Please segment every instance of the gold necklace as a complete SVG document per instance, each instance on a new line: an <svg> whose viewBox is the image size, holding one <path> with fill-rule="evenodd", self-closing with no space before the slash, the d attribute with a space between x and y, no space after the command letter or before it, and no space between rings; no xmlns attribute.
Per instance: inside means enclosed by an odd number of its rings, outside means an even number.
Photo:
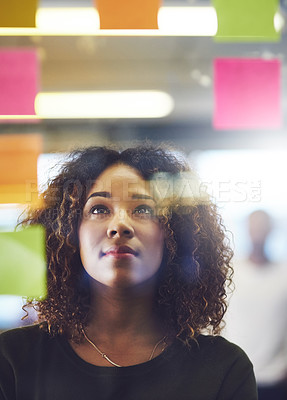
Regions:
<svg viewBox="0 0 287 400"><path fill-rule="evenodd" d="M122 366L114 362L104 353L96 346L96 344L91 341L86 334L86 333L83 327L82 330L82 332L85 338L89 344L93 346L98 353L107 361L111 364L116 367L122 367ZM148 360L149 362L153 357L155 352L159 344L166 340L167 336L165 336L159 340L155 345ZM163 351L165 347L165 345L162 350ZM165 344L166 346L166 343Z"/></svg>

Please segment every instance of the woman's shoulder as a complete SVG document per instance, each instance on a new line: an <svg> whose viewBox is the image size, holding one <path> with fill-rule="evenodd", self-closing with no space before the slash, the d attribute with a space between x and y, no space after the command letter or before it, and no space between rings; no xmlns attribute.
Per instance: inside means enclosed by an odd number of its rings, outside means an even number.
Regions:
<svg viewBox="0 0 287 400"><path fill-rule="evenodd" d="M14 352L19 350L19 348L28 348L31 346L35 346L40 341L44 341L48 338L48 334L44 328L44 326L39 324L27 326L12 329L5 331L0 334L0 353L7 351L10 349Z"/></svg>
<svg viewBox="0 0 287 400"><path fill-rule="evenodd" d="M43 331L43 325L39 324L34 324L32 325L22 326L20 327L7 330L3 331L0 335L1 340L14 340L18 338L22 338L29 337L41 334Z"/></svg>
<svg viewBox="0 0 287 400"><path fill-rule="evenodd" d="M192 364L196 363L200 365L208 365L212 368L215 368L219 367L227 370L232 367L236 367L241 366L247 369L253 369L252 363L242 348L221 336L216 336L201 334L192 341L188 347L180 341L174 344L172 354L178 356L179 353L186 360L187 364L191 363Z"/></svg>
<svg viewBox="0 0 287 400"><path fill-rule="evenodd" d="M199 335L197 339L197 344L199 351L203 357L205 356L212 362L213 359L215 363L220 359L222 363L233 364L242 363L252 368L252 365L248 357L242 348L221 336Z"/></svg>
<svg viewBox="0 0 287 400"><path fill-rule="evenodd" d="M239 346L234 343L231 342L224 337L219 335L213 335L201 334L197 337L197 341L201 347L210 347L210 346L218 348L230 349L234 351L242 351L242 350Z"/></svg>
<svg viewBox="0 0 287 400"><path fill-rule="evenodd" d="M209 351L213 349L214 352L218 351L222 352L222 351L234 354L243 355L245 355L244 351L236 344L232 342L231 342L222 336L216 335L216 336L200 334L197 338L198 347L203 351L207 350Z"/></svg>

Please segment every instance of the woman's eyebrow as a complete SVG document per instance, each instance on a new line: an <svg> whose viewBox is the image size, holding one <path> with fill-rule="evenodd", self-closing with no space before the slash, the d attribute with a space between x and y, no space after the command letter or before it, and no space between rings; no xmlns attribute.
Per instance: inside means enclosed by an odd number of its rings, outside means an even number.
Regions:
<svg viewBox="0 0 287 400"><path fill-rule="evenodd" d="M152 196L144 194L140 194L136 193L134 194L132 194L131 198L134 199L149 199L154 201L155 202L154 198Z"/></svg>
<svg viewBox="0 0 287 400"><path fill-rule="evenodd" d="M111 193L104 191L102 192L95 192L90 195L87 199L86 202L91 198L93 197L97 197L112 198ZM144 199L151 200L155 202L154 198L152 196L144 194L135 193L131 195L132 200L133 199Z"/></svg>
<svg viewBox="0 0 287 400"><path fill-rule="evenodd" d="M87 199L86 202L91 198L94 197L98 197L111 198L111 193L103 191L104 192L95 192L90 195Z"/></svg>

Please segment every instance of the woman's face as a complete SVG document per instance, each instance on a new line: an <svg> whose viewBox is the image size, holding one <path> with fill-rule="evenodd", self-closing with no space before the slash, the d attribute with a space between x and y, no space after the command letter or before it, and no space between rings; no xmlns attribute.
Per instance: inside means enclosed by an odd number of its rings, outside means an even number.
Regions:
<svg viewBox="0 0 287 400"><path fill-rule="evenodd" d="M95 280L106 286L117 288L127 288L144 282L155 275L159 268L163 257L164 235L163 230L156 216L156 205L150 193L148 182L143 179L136 170L126 165L119 164L107 168L98 178L88 194L78 232L81 258L83 266L89 275Z"/></svg>

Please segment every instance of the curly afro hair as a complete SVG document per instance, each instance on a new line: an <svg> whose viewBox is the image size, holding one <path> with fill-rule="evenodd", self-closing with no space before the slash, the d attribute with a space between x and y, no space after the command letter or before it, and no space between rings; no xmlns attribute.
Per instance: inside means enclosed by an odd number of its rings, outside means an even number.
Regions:
<svg viewBox="0 0 287 400"><path fill-rule="evenodd" d="M191 172L188 164L183 160L176 158L171 150L148 144L120 151L105 147L94 147L73 151L57 177L50 181L48 188L43 194L43 206L39 209L30 210L22 225L42 224L46 230L47 270L47 281L48 287L47 296L44 300L29 299L26 307L32 306L38 311L39 321L44 321L51 335L61 334L76 342L82 341L82 328L87 325L89 318L90 297L89 278L81 263L77 233L78 227L86 197L93 183L102 172L110 166L119 163L127 165L137 170L146 181L151 180L158 173L164 173L172 177ZM190 341L207 329L213 334L220 333L224 314L226 310L226 291L231 282L233 270L231 265L232 251L229 246L224 227L214 204L210 200L204 201L182 202L177 198L162 208L159 216L165 230L165 248L155 300L156 308L164 319L167 331L170 336L178 338L188 345Z"/></svg>

